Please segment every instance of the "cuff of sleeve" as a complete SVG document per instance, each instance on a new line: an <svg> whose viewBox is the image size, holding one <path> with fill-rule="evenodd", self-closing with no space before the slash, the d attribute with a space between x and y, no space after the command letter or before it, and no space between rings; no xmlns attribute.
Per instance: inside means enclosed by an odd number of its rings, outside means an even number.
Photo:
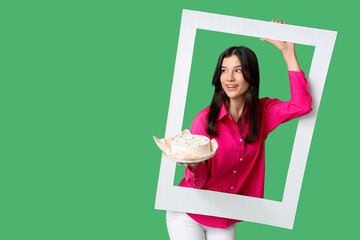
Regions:
<svg viewBox="0 0 360 240"><path fill-rule="evenodd" d="M291 88L291 92L295 94L300 94L307 95L309 94L308 89L308 82L305 76L305 74L303 70L299 71L301 72L295 71L288 71L289 75L290 84Z"/></svg>
<svg viewBox="0 0 360 240"><path fill-rule="evenodd" d="M199 177L200 173L204 171L205 170L206 172L206 168L205 166L202 162L200 163L192 170L188 167L186 167L185 172L185 176L186 180L198 178L196 177Z"/></svg>
<svg viewBox="0 0 360 240"><path fill-rule="evenodd" d="M292 76L295 76L295 78L297 74L298 75L302 78L305 78L305 74L303 70L299 70L301 71L288 71L289 76L290 80Z"/></svg>

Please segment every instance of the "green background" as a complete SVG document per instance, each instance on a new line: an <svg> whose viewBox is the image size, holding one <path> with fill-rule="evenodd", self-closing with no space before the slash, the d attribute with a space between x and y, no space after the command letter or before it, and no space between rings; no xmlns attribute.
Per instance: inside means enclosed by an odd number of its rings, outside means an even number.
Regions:
<svg viewBox="0 0 360 240"><path fill-rule="evenodd" d="M339 31L319 110L309 155L293 230L246 222L237 224L237 238L242 239L293 239L316 238L326 239L351 238L358 235L358 182L359 158L356 153L359 132L357 108L359 83L355 71L358 67L358 12L352 1L331 2L310 0L287 2L257 1L186 1L0 1L0 239L10 240L37 239L168 239L165 221L165 212L154 209L161 154L151 136L164 137L177 46L182 9L188 9L261 20L284 19L290 24ZM247 45L257 53L261 70L261 95L287 100L290 96L285 64L276 48L255 38L198 30L196 40L183 128L189 128L194 115L209 104L212 91L210 84L218 54L230 45ZM265 198L281 200L297 119L279 126L268 138L266 153L267 172ZM297 45L301 67L308 72L314 47ZM178 166L175 181L179 181L182 168Z"/></svg>

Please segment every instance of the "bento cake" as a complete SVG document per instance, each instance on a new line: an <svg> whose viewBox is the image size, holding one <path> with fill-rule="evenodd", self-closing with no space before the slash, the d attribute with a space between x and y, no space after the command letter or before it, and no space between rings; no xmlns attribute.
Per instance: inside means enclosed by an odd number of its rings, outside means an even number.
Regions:
<svg viewBox="0 0 360 240"><path fill-rule="evenodd" d="M188 155L189 156L198 156L200 157L205 156L210 153L210 139L205 136L199 135L188 134L186 135L181 135L174 138L171 142L171 151L174 153L180 153L180 152Z"/></svg>

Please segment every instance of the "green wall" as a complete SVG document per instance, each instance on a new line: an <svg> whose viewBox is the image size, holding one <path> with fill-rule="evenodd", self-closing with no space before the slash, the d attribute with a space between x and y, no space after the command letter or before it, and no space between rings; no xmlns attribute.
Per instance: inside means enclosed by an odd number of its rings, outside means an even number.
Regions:
<svg viewBox="0 0 360 240"><path fill-rule="evenodd" d="M359 131L357 110L359 82L356 73L359 52L357 7L347 0L333 3L326 1L298 1L286 2L260 1L128 1L0 1L0 239L9 240L88 239L168 239L165 221L165 212L154 209L161 154L151 136L164 137L182 10L187 9L262 20L281 19L295 25L338 31L337 38L317 118L293 230L246 222L237 224L237 239L351 239L357 235L359 160L357 149ZM286 100L290 97L286 66L279 52L269 44L255 38L198 30L196 41L183 127L188 129L195 114L209 104L212 93L211 78L218 54L229 45L245 45L257 52L261 70L261 95ZM266 152L267 172L265 198L281 201L297 120L279 126L268 138ZM314 47L297 45L297 50L302 69L308 74ZM177 168L175 181L180 181L184 167Z"/></svg>

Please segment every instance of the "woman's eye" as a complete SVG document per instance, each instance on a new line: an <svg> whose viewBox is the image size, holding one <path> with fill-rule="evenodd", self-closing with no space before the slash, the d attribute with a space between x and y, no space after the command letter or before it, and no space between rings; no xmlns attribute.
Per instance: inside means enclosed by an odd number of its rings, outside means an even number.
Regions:
<svg viewBox="0 0 360 240"><path fill-rule="evenodd" d="M236 72L241 72L241 69L236 69Z"/></svg>
<svg viewBox="0 0 360 240"><path fill-rule="evenodd" d="M224 69L222 69L221 72L226 72L226 70Z"/></svg>

